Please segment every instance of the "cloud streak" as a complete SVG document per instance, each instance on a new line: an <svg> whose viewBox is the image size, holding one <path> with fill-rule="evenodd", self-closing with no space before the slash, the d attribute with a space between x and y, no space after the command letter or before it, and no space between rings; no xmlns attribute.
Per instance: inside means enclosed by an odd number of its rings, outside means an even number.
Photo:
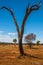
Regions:
<svg viewBox="0 0 43 65"><path fill-rule="evenodd" d="M0 31L0 42L7 42L11 43L9 42L13 43L13 39L15 39L16 37L18 43L18 36L17 32L8 32L6 35L4 31ZM24 43L24 39L27 34L24 34L23 37L23 41Z"/></svg>
<svg viewBox="0 0 43 65"><path fill-rule="evenodd" d="M17 33L9 32L8 35L13 36L13 35L17 35Z"/></svg>
<svg viewBox="0 0 43 65"><path fill-rule="evenodd" d="M17 40L17 33L9 32L11 33L8 32L7 34L3 33L5 31L0 31L0 42L13 42L13 39L16 38Z"/></svg>

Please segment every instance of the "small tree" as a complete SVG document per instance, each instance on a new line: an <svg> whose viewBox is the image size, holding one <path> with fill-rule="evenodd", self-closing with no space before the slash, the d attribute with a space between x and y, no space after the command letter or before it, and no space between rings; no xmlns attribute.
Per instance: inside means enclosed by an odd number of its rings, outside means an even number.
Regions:
<svg viewBox="0 0 43 65"><path fill-rule="evenodd" d="M36 35L32 33L30 34L29 34L25 37L25 41L29 43L28 44L31 50L32 45L32 42L36 39Z"/></svg>
<svg viewBox="0 0 43 65"><path fill-rule="evenodd" d="M38 46L40 43L39 39L36 43Z"/></svg>
<svg viewBox="0 0 43 65"><path fill-rule="evenodd" d="M16 43L17 41L17 39L13 39L13 42Z"/></svg>

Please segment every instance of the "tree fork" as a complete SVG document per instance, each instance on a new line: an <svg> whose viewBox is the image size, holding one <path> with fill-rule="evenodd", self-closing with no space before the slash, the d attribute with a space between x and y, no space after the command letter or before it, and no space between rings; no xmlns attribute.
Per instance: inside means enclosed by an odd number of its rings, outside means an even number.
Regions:
<svg viewBox="0 0 43 65"><path fill-rule="evenodd" d="M24 51L22 45L22 40L24 32L24 28L26 20L27 20L28 16L32 11L37 10L40 8L41 2L39 2L39 3L31 6L26 9L26 12L24 18L22 22L21 31L21 33L20 33L18 24L17 23L16 19L13 12L12 11L12 10L4 6L3 5L0 9L4 9L3 8L9 11L11 14L13 18L14 22L16 26L16 28L18 35L19 46L20 54L23 55L27 55L23 53L25 52Z"/></svg>

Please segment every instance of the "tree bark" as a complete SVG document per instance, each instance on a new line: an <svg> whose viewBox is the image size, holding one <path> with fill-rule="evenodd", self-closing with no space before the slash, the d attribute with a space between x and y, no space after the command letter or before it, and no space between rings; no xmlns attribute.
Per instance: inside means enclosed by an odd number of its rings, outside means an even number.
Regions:
<svg viewBox="0 0 43 65"><path fill-rule="evenodd" d="M22 39L20 35L18 38L19 47L20 55L23 56L24 54L24 52L22 44Z"/></svg>

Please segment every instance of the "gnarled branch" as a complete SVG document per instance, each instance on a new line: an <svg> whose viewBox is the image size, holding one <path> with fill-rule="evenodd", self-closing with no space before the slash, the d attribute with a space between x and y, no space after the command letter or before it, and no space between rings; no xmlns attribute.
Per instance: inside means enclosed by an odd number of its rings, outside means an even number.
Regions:
<svg viewBox="0 0 43 65"><path fill-rule="evenodd" d="M38 10L39 9L41 5L41 0L39 3L31 6L30 9L33 10Z"/></svg>
<svg viewBox="0 0 43 65"><path fill-rule="evenodd" d="M0 8L0 9L4 9L8 10L11 14L14 20L14 24L15 23L18 34L19 34L20 30L19 32L19 27L17 23L16 19L12 10L4 6Z"/></svg>
<svg viewBox="0 0 43 65"><path fill-rule="evenodd" d="M41 2L40 2L37 4L33 5L30 7L26 9L26 12L22 23L21 30L21 34L23 38L24 29L24 26L28 16L33 10L38 10L40 8L41 4Z"/></svg>

